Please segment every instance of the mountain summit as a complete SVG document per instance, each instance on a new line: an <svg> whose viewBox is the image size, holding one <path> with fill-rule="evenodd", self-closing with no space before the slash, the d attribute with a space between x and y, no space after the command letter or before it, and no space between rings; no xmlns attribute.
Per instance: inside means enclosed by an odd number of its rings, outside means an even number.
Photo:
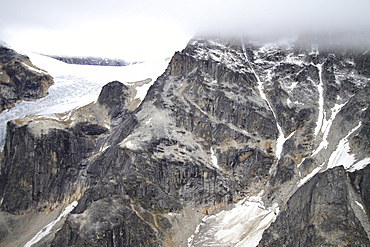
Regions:
<svg viewBox="0 0 370 247"><path fill-rule="evenodd" d="M324 39L286 39L273 42L257 42L242 38L192 38L184 50L174 54L165 72L156 80L139 106L135 103L132 89L117 81L106 84L96 102L54 119L33 116L9 122L1 167L1 181L0 188L2 216L2 243L10 246L16 235L22 228L19 223L30 219L41 232L23 240L26 245L43 246L319 246L370 246L369 197L370 127L369 122L370 113L369 54L367 49L352 49ZM41 228L51 221L48 228Z"/></svg>

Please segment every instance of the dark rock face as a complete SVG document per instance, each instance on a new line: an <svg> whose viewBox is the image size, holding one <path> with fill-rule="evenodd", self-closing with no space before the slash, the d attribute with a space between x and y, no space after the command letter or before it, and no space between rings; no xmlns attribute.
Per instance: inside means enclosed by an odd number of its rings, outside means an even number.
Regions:
<svg viewBox="0 0 370 247"><path fill-rule="evenodd" d="M100 200L93 203L89 208L85 215L73 215L60 231L60 232L50 245L52 246L143 246L162 246L161 242L158 238L156 230L154 229L141 218L131 209L129 200L113 197Z"/></svg>
<svg viewBox="0 0 370 247"><path fill-rule="evenodd" d="M117 59L111 59L95 57L72 57L52 56L48 56L50 57L69 64L88 65L108 66L126 66L129 64L123 60Z"/></svg>
<svg viewBox="0 0 370 247"><path fill-rule="evenodd" d="M4 157L1 168L2 181L0 190L4 197L1 207L5 211L18 214L29 211L35 208L39 210L51 209L63 201L73 199L77 189L82 191L83 183L87 168L87 159L98 151L101 145L101 137L109 133L108 129L100 123L82 121L70 126L70 120L65 121L45 118L34 118L30 117L21 120L9 121L7 128L7 136L4 148ZM122 112L129 93L129 89L119 82L113 82L108 84L103 88L102 93L99 97L97 107L108 108L107 113L102 112L98 117L104 119L105 114L110 118ZM113 104L110 95L117 92L117 88L121 89L122 95L114 99ZM89 105L86 110L81 109L82 115L89 115ZM97 110L91 111L97 113Z"/></svg>
<svg viewBox="0 0 370 247"><path fill-rule="evenodd" d="M184 50L174 55L167 69L150 88L144 101L135 110L132 104L134 94L130 88L115 80L104 87L96 103L79 110L68 120L61 121L30 118L9 123L9 129L1 170L0 195L4 194L1 209L16 214L50 208L77 200L79 204L69 215L60 231L56 234L51 246L183 246L201 243L216 243L220 246L231 246L255 236L257 226L249 226L230 243L219 238L218 228L209 226L215 240L197 241L193 234L196 226L202 225L202 232L207 232L209 221L218 222L218 214L200 221L202 217L219 211L223 212L242 199L254 205L250 198L259 196L257 210L263 208L267 220L264 230L275 218L272 205L277 205L283 210L262 238L260 246L369 245L368 235L367 214L360 210L362 203L367 213L370 205L368 198L368 168L349 173L369 163L369 85L364 68L357 64L358 52L335 50L298 40L297 44L276 43L262 44L241 39L208 39L194 38ZM94 121L85 119L83 115L95 115ZM196 217L189 220L189 207Z"/></svg>
<svg viewBox="0 0 370 247"><path fill-rule="evenodd" d="M104 106L109 109L109 114L112 118L116 118L120 115L124 113L124 111L127 111L128 105L127 99L130 99L131 95L131 93L128 87L121 83L117 81L113 81L103 87L98 99L98 103L103 106Z"/></svg>
<svg viewBox="0 0 370 247"><path fill-rule="evenodd" d="M35 136L30 129L30 124L20 125L15 122L9 122L7 130L8 134L4 149L4 156L3 165L1 171L3 178L1 191L4 195L4 199L1 206L3 210L13 213L20 213L36 208L42 210L52 208L53 203L60 202L70 197L70 195L75 193L77 180L84 165L80 163L82 159L86 158L91 154L95 147L91 131L97 130L88 125L90 129L87 134L82 124L71 130L52 129L40 136ZM17 148L14 148L14 143L18 143ZM100 127L97 132L100 133L102 129Z"/></svg>
<svg viewBox="0 0 370 247"><path fill-rule="evenodd" d="M41 98L46 96L48 88L54 83L53 78L44 71L34 66L30 61L28 57L21 55L6 47L0 45L0 112L11 107L16 103L22 100L32 100Z"/></svg>
<svg viewBox="0 0 370 247"><path fill-rule="evenodd" d="M337 167L320 174L313 178L306 184L297 190L287 203L285 210L278 216L276 221L265 232L259 246L369 246L370 242L366 233L358 218L356 216L351 205L350 191L352 188L350 177L354 175L348 173L341 167ZM368 168L365 174L366 178L360 182L362 188L365 183L369 183Z"/></svg>
<svg viewBox="0 0 370 247"><path fill-rule="evenodd" d="M370 193L370 168L368 165L367 167L363 169L349 174L350 179L352 185L356 192L360 195L364 205L367 213L370 212L370 197L368 196Z"/></svg>

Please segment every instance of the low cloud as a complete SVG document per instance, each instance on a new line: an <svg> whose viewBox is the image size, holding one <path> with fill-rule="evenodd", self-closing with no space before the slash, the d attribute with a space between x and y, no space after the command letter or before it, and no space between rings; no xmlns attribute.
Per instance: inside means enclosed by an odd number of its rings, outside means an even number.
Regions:
<svg viewBox="0 0 370 247"><path fill-rule="evenodd" d="M41 0L28 1L24 0L7 0L2 3L2 14L0 18L0 38L9 43L29 49L46 53L78 55L105 55L111 57L128 57L134 59L145 59L149 57L157 57L161 54L170 55L175 50L182 49L188 39L196 34L229 35L257 35L262 36L283 33L295 33L304 31L325 32L369 31L370 23L368 12L370 8L370 1L366 0L319 0L306 1L302 0L246 0L217 1L205 0L201 1L197 0L180 1L158 0L154 1L140 0L132 2L115 0L107 1L98 1L92 0L88 2L80 0L51 1Z"/></svg>

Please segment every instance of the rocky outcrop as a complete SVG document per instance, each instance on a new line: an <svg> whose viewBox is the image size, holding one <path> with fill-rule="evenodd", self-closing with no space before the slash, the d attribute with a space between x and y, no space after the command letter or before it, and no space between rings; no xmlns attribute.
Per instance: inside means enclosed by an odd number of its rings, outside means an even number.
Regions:
<svg viewBox="0 0 370 247"><path fill-rule="evenodd" d="M158 233L144 220L138 216L130 206L130 202L121 198L116 198L112 197L97 201L90 205L88 210L83 214L76 214L72 215L51 244L51 246L143 246L161 246L162 244L157 237Z"/></svg>
<svg viewBox="0 0 370 247"><path fill-rule="evenodd" d="M54 83L53 79L47 72L40 69L33 65L27 56L19 54L10 48L0 45L0 112L10 108L16 103L22 100L35 100L46 96L48 88Z"/></svg>
<svg viewBox="0 0 370 247"><path fill-rule="evenodd" d="M352 174L345 171L343 167L337 167L320 174L314 177L306 184L298 189L288 201L284 211L280 213L275 222L265 232L259 246L369 246L370 242L367 234L360 220L368 221L368 219L359 219L355 211L360 209L354 208L359 206L353 204L363 204L355 200L355 196L351 195L353 189L350 177ZM363 178L362 183L368 183L369 177L367 176ZM368 173L369 168L366 168L367 171L361 173Z"/></svg>
<svg viewBox="0 0 370 247"><path fill-rule="evenodd" d="M69 64L88 65L107 66L128 66L126 65L130 64L123 60L117 59L112 59L97 57L74 57L56 56L48 56L50 57Z"/></svg>
<svg viewBox="0 0 370 247"><path fill-rule="evenodd" d="M360 170L369 163L368 133L369 105L370 101L368 79L361 69L356 69L357 52L347 51L341 53L317 46L282 42L265 44L239 39L208 39L194 38L184 50L174 55L167 69L150 88L144 101L136 108L134 90L118 82L111 82L103 88L97 102L61 116L59 120L31 117L9 123L9 129L1 171L3 177L0 194L4 194L1 209L16 214L22 214L34 210L44 210L77 200L78 204L51 242L51 246L178 246L212 244L216 246L232 246L254 240L256 246L262 237L261 245L292 246L312 243L320 245L368 244L367 168ZM235 217L238 208L243 209L242 218ZM240 221L249 222L250 226L236 223Z"/></svg>
<svg viewBox="0 0 370 247"><path fill-rule="evenodd" d="M122 117L129 112L125 107L128 102L132 100L132 90L116 81L106 85L102 90L97 103L88 105L65 115L61 115L59 119L31 116L22 119L9 122L7 128L7 137L4 148L4 157L1 168L2 181L1 192L4 196L1 206L4 211L20 214L35 209L41 210L52 209L64 201L68 201L79 196L77 191L82 190L83 184L81 180L86 170L86 160L99 151L102 144L101 137L107 135L113 120L118 116ZM120 96L111 98L116 93Z"/></svg>

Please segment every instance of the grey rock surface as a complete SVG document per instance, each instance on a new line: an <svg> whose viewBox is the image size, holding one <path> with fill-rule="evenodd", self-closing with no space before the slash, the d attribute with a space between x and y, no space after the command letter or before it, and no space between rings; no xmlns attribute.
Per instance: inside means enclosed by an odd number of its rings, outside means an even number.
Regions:
<svg viewBox="0 0 370 247"><path fill-rule="evenodd" d="M343 167L337 167L320 174L314 177L307 183L298 189L288 201L284 211L280 213L276 220L265 232L259 246L369 246L370 242L367 234L358 218L357 218L351 205L350 191L352 188L350 177L352 174L345 171ZM366 167L366 172L360 171L367 174L369 169ZM363 179L368 182L369 176Z"/></svg>
<svg viewBox="0 0 370 247"><path fill-rule="evenodd" d="M207 232L207 215L217 223L217 213L227 211L241 201L259 195L259 204L265 211L277 204L281 211L274 223L268 228L273 219L266 223L260 246L352 245L365 246L369 244L368 168L362 169L370 162L369 141L369 80L366 70L366 58L362 58L363 51L333 48L302 38L297 41L265 43L253 42L246 39L193 38L184 49L173 56L167 69L150 88L144 100L137 108L133 101L134 91L117 81L107 84L102 90L97 102L66 114L58 119L44 119L34 116L10 122L1 165L0 193L3 197L0 209L15 214L50 210L77 200L78 204L49 244L53 246L178 246L217 243L212 246L235 246L238 242L246 243L255 226L250 226L230 243L217 238L199 241L193 234L197 225Z"/></svg>
<svg viewBox="0 0 370 247"><path fill-rule="evenodd" d="M0 45L0 112L1 112L14 106L14 104L23 100L35 100L46 96L48 88L54 83L53 78L46 72L34 66L27 56L20 54L6 46Z"/></svg>

